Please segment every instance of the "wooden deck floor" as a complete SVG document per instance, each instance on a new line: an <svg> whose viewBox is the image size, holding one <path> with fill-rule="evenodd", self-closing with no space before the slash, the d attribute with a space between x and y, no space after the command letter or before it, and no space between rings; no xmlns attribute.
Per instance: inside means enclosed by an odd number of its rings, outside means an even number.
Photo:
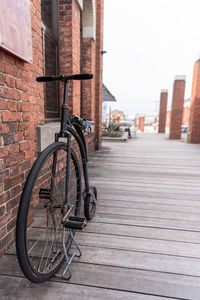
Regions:
<svg viewBox="0 0 200 300"><path fill-rule="evenodd" d="M116 143L105 142L102 150L90 157L89 170L92 183L98 188L98 206L95 218L89 223L84 232L80 233L78 239L83 255L79 261L74 262L72 266L73 275L69 283L54 278L50 281L39 285L31 284L22 275L12 249L0 259L0 299L41 299L68 299L72 300L87 299L136 299L140 300L163 299L200 299L200 157L200 145L192 145L177 141L170 141L163 135L153 135L149 134L130 140L126 143Z"/></svg>

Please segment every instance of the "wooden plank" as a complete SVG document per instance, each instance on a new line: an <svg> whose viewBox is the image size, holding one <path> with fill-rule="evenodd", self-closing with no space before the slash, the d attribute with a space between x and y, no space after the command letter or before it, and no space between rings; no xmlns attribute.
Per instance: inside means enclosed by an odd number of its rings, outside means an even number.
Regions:
<svg viewBox="0 0 200 300"><path fill-rule="evenodd" d="M117 290L121 290L134 293L141 293L151 295L158 295L172 298L173 297L191 299L196 299L200 292L200 278L181 275L156 272L122 268L91 264L74 262L72 265L73 276L70 280L70 284L76 284L94 287L112 289ZM5 255L0 262L0 274L8 276L23 277L16 260L14 256ZM63 283L67 283L60 279L53 277L50 281L58 281Z"/></svg>
<svg viewBox="0 0 200 300"><path fill-rule="evenodd" d="M200 214L200 203L199 201L199 206L183 205L179 205L175 204L173 206L165 203L158 203L160 204L154 203L149 202L151 201L145 202L139 201L135 201L135 199L132 199L132 201L127 201L126 198L120 201L114 200L102 199L98 202L98 206L111 207L115 207L139 209L148 209L156 211L164 211L173 212L171 211L178 212L196 213Z"/></svg>
<svg viewBox="0 0 200 300"><path fill-rule="evenodd" d="M200 243L200 232L196 232L188 231L177 229L173 230L162 228L156 228L141 226L134 226L114 224L89 222L85 230L87 232L91 233L106 234L119 236L136 237L153 239L171 241L177 241L189 243Z"/></svg>
<svg viewBox="0 0 200 300"><path fill-rule="evenodd" d="M122 194L125 192L142 192L147 193L147 192L160 194L165 193L165 196L171 194L178 195L178 194L186 196L186 197L189 196L196 195L194 196L200 195L199 191L191 190L190 189L186 190L182 189L181 187L179 190L177 186L177 189L161 188L160 187L157 183L157 186L155 183L154 187L149 187L144 185L138 186L140 185L135 185L131 183L125 184L120 183L120 185L119 186L120 179L119 177L119 182L113 183L108 182L107 184L103 183L98 183L98 187L105 190L103 191L114 191L119 192Z"/></svg>
<svg viewBox="0 0 200 300"><path fill-rule="evenodd" d="M153 227L158 228L179 229L183 230L194 231L200 232L200 222L183 220L164 219L160 218L153 218L141 216L127 216L121 215L107 214L103 214L97 213L93 222L97 222L113 224L132 225L137 226Z"/></svg>
<svg viewBox="0 0 200 300"><path fill-rule="evenodd" d="M114 177L110 178L110 180L104 178L99 178L95 180L95 178L92 178L92 181L95 185L97 182L97 184L106 186L108 185L114 187L114 186L118 186L119 188L119 179L120 181L120 187L122 186L133 187L152 188L159 187L159 189L171 190L176 192L178 188L182 191L187 191L191 192L191 187L193 192L194 191L195 191L200 193L200 187L197 185L192 185L191 183L189 186L187 181L187 185L182 183L182 184L175 183L171 184L167 184L154 180L154 182L146 182L143 180L139 181L134 178L129 179L131 178L124 179L124 175L123 177L117 176L116 178Z"/></svg>
<svg viewBox="0 0 200 300"><path fill-rule="evenodd" d="M97 210L97 214L110 214L127 216L131 216L157 218L167 219L174 220L183 220L194 221L198 221L200 220L199 215L198 213L174 212L175 211L170 212L166 211L159 211L147 209L138 209L115 207L110 207L98 206Z"/></svg>
<svg viewBox="0 0 200 300"><path fill-rule="evenodd" d="M155 204L164 205L162 206L168 205L171 207L188 207L197 208L200 206L200 202L198 199L192 200L187 200L171 199L163 197L153 198L146 197L141 195L136 197L131 195L126 195L124 198L124 196L120 194L116 194L115 196L109 194L105 195L103 193L99 193L101 194L98 194L98 204L107 203L116 201L115 203L118 207L120 205L116 203L116 202L123 203L129 202L134 204L135 203Z"/></svg>
<svg viewBox="0 0 200 300"><path fill-rule="evenodd" d="M178 274L192 276L196 276L200 277L200 260L195 258L182 257L178 257L168 255L164 255L152 253L146 253L131 251L122 250L82 246L82 250L84 254L80 259L81 262L91 263L112 266L116 266L126 268L134 268L138 269L156 271L161 272Z"/></svg>
<svg viewBox="0 0 200 300"><path fill-rule="evenodd" d="M37 300L38 298L41 300L47 299L50 300L60 299L58 300L66 300L68 296L70 300L78 300L76 299L90 300L95 299L100 300L104 299L117 300L121 299L130 300L134 299L143 300L164 299L161 297L153 296L149 295L145 295L127 292L108 289L77 285L73 284L56 282L46 282L40 285L34 285L30 283L25 279L14 277L11 282L10 277L0 276L0 287L7 287L3 289L0 289L0 296L1 300L11 300L15 299L28 300L26 299Z"/></svg>
<svg viewBox="0 0 200 300"><path fill-rule="evenodd" d="M195 198L197 201L197 196L199 195L193 195L187 194L189 195L174 193L165 193L159 192L153 191L155 192L150 191L146 191L142 190L143 189L137 191L131 190L122 190L124 191L116 190L116 192L114 188L107 189L109 188L105 189L103 187L97 186L98 191L102 191L97 193L102 195L100 196L106 198L109 194L114 200L116 195L117 197L117 193L121 198L122 196L127 197L145 197L150 199L154 198L158 198L161 199L163 195L164 199L165 198L176 200L179 202L182 200L184 200L191 201L189 200L195 201Z"/></svg>
<svg viewBox="0 0 200 300"><path fill-rule="evenodd" d="M196 276L200 277L200 259L196 258L177 256L165 254L155 253L140 251L111 248L107 248L81 245L81 249L83 254L79 261L85 263L97 264L110 266L114 266L124 268L138 269L152 271L185 275L192 276ZM14 249L10 247L9 252L15 253ZM32 255L35 255L33 248Z"/></svg>
<svg viewBox="0 0 200 300"><path fill-rule="evenodd" d="M198 191L200 191L198 178L195 180L194 178L190 177L186 179L179 178L175 177L172 181L172 177L166 178L168 177L164 177L158 176L160 177L152 176L151 178L147 177L143 174L139 174L142 176L138 176L138 173L136 177L136 175L134 176L132 175L130 180L130 176L126 177L126 175L120 176L120 183L123 182L127 183L128 182L135 186L136 185L149 186L158 185L167 189L168 188L177 188L186 189L193 188ZM97 184L106 181L111 183L117 182L119 185L119 176L114 176L107 173L103 177L97 176L99 177L92 176L92 181L95 185L96 182Z"/></svg>
<svg viewBox="0 0 200 300"><path fill-rule="evenodd" d="M81 232L77 232L76 237L78 241L80 246L90 246L100 248L104 248L125 250L141 252L152 253L164 254L174 256L183 256L187 257L200 258L200 244L196 243L192 243L159 239L139 237L133 237L118 235L101 234L93 233ZM40 243L45 241L46 235L42 236L43 229L36 228L32 228L29 232L29 240L35 241L35 237L40 237ZM32 251L32 254L35 253L34 255L38 254ZM37 246L37 250L39 250L39 246ZM11 248L8 252L11 253ZM13 248L14 251L15 254L15 248ZM42 251L38 252L42 254Z"/></svg>

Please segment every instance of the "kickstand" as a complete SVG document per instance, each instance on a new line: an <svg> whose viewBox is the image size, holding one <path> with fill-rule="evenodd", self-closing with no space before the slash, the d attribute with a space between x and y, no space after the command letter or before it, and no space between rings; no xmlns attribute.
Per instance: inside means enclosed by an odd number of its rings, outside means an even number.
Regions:
<svg viewBox="0 0 200 300"><path fill-rule="evenodd" d="M63 231L63 248L64 252L65 260L67 264L62 274L56 274L54 275L58 278L61 278L67 280L69 280L70 279L72 275L71 268L71 264L75 256L76 257L80 257L82 254L80 249L73 235L73 230L71 229L69 229L69 233L72 241L76 247L75 251L73 253L67 253L65 239L65 228ZM76 250L78 250L78 254L76 251ZM64 275L67 273L68 273L68 275Z"/></svg>

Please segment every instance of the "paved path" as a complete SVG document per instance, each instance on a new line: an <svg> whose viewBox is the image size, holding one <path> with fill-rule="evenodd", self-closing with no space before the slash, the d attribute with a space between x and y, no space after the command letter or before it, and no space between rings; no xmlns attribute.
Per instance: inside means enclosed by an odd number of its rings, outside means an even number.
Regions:
<svg viewBox="0 0 200 300"><path fill-rule="evenodd" d="M50 281L39 285L29 283L22 275L17 263L13 248L0 261L0 299L40 299L62 299L78 300L87 299L135 299L139 300L164 299L200 299L200 157L200 145L192 145L177 141L170 141L163 135L153 135L149 134L130 140L126 143L106 142L102 150L96 153L90 158L89 169L92 182L98 189L98 207L95 219L89 223L84 232L80 233L78 238L83 254L80 260L72 264L73 276L69 283L64 281L59 281L54 278Z"/></svg>

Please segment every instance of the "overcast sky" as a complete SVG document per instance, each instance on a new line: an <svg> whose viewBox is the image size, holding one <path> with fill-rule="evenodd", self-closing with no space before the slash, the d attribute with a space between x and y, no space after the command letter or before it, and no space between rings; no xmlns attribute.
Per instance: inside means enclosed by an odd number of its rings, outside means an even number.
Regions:
<svg viewBox="0 0 200 300"><path fill-rule="evenodd" d="M156 102L158 103L161 89L168 89L169 92L168 101L169 106L172 98L173 83L175 75L186 75L186 85L185 98L191 97L191 91L193 68L194 63L200 54L200 0L125 0L121 1L111 0L104 0L104 48L107 52L104 56L104 66L103 79L104 83L117 100L116 105L112 104L112 109L117 108L124 111L129 117L133 117L134 113L155 113L156 109ZM157 103L157 112L160 106Z"/></svg>

